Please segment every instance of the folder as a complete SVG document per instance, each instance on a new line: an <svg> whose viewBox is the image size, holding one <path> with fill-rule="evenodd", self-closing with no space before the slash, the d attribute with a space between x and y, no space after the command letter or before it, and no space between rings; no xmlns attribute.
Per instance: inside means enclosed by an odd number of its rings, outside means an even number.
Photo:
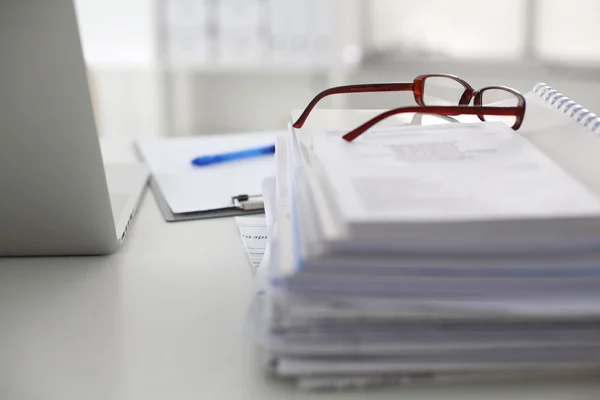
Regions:
<svg viewBox="0 0 600 400"><path fill-rule="evenodd" d="M275 143L277 136L288 132L282 131L268 131L247 133L204 136L200 137L145 139L136 142L136 149L140 157L148 166L152 175L150 185L165 220L171 222L263 213L264 209L262 198L262 180L273 173L274 167L274 157L269 155L199 167L191 165L191 160L198 156L242 150L255 147L266 146Z"/></svg>

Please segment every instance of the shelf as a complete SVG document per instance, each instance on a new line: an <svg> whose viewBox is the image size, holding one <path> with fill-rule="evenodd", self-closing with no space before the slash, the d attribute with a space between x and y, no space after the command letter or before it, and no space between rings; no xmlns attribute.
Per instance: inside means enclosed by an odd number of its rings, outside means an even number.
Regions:
<svg viewBox="0 0 600 400"><path fill-rule="evenodd" d="M174 72L183 72L203 74L324 74L330 72L331 68L324 65L296 65L290 64L286 65L280 64L216 64L205 64L189 62L174 62L166 64L166 68Z"/></svg>
<svg viewBox="0 0 600 400"><path fill-rule="evenodd" d="M89 69L93 70L104 71L149 71L158 70L162 67L156 62L133 62L111 61L107 61L105 60L101 61L93 60L95 61L86 60L86 65Z"/></svg>
<svg viewBox="0 0 600 400"><path fill-rule="evenodd" d="M547 75L568 77L574 80L597 80L600 75L600 65L589 63L569 63L552 60L537 58L483 59L449 58L441 57L419 57L407 55L403 57L391 55L379 56L373 57L367 56L358 71L367 73L396 72L421 74L435 72L447 72L461 75L461 71L468 71L469 74L484 77L494 77L499 76L509 78L534 79L540 79Z"/></svg>
<svg viewBox="0 0 600 400"><path fill-rule="evenodd" d="M175 62L162 65L157 62L134 63L113 61L109 62L85 61L88 68L92 70L103 71L160 71L180 73L203 74L211 75L222 74L256 74L301 75L324 74L332 72L332 68L324 65L299 65L267 64L263 65L257 64L205 64L190 62Z"/></svg>

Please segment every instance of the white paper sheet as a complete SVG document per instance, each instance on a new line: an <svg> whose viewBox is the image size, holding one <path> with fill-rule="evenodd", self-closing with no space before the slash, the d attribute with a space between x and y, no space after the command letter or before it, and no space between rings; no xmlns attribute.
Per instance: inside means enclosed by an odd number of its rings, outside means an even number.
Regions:
<svg viewBox="0 0 600 400"><path fill-rule="evenodd" d="M267 229L265 217L236 217L236 222L240 232L241 238L254 271L256 272L263 258L267 244Z"/></svg>
<svg viewBox="0 0 600 400"><path fill-rule="evenodd" d="M277 211L276 186L276 182L275 177L270 177L263 180L263 199L265 211L265 216L266 224L268 228L272 227L275 223Z"/></svg>
<svg viewBox="0 0 600 400"><path fill-rule="evenodd" d="M234 151L274 144L278 135L288 133L283 131L266 132L219 135L191 138L150 139L137 142L137 147L143 159L149 167L153 176L170 208L173 213L184 213L224 208L232 206L231 197L244 194L255 195L262 193L262 181L265 177L273 175L274 167L274 156L265 156L200 167L191 166L191 159L204 155Z"/></svg>
<svg viewBox="0 0 600 400"><path fill-rule="evenodd" d="M340 209L346 219L360 221L430 221L476 219L578 217L600 214L600 203L590 191L571 177L533 145L500 122L472 124L455 124L431 127L402 127L370 132L351 144L341 140L339 133L319 134L314 137L315 154L322 163L336 194Z"/></svg>
<svg viewBox="0 0 600 400"><path fill-rule="evenodd" d="M389 386L393 385L406 386L424 384L430 385L435 384L458 383L462 384L473 383L497 383L525 381L535 379L544 379L548 380L554 378L563 379L567 377L598 376L598 370L594 368L554 367L542 367L538 366L535 368L513 369L501 371L467 371L454 373L450 372L435 373L421 372L390 374L359 375L353 374L337 376L324 376L320 377L309 375L300 377L297 381L298 388L309 391L328 390L364 389L376 386Z"/></svg>

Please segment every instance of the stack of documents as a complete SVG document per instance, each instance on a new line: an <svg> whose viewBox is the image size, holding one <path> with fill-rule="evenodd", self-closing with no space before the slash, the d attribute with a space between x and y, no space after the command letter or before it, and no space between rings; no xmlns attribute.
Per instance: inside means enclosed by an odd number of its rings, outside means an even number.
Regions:
<svg viewBox="0 0 600 400"><path fill-rule="evenodd" d="M350 144L341 139L347 127L290 129L290 136L278 138L276 154L277 169L274 189L265 191L265 197L274 199L267 212L269 242L257 275L257 287L250 314L251 333L265 355L265 367L275 376L292 379L305 388L361 386L394 382L459 380L557 375L595 371L600 365L600 199L524 136L516 134L500 122L425 126L403 125L374 129Z"/></svg>

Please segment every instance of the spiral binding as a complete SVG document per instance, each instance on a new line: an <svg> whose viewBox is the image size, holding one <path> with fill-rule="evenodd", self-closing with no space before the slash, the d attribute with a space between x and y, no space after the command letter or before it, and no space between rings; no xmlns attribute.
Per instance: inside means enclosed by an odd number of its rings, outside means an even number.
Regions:
<svg viewBox="0 0 600 400"><path fill-rule="evenodd" d="M533 93L535 94L548 104L566 115L573 120L582 125L596 135L600 137L600 117L554 89L550 86L544 83L539 83L533 87Z"/></svg>

